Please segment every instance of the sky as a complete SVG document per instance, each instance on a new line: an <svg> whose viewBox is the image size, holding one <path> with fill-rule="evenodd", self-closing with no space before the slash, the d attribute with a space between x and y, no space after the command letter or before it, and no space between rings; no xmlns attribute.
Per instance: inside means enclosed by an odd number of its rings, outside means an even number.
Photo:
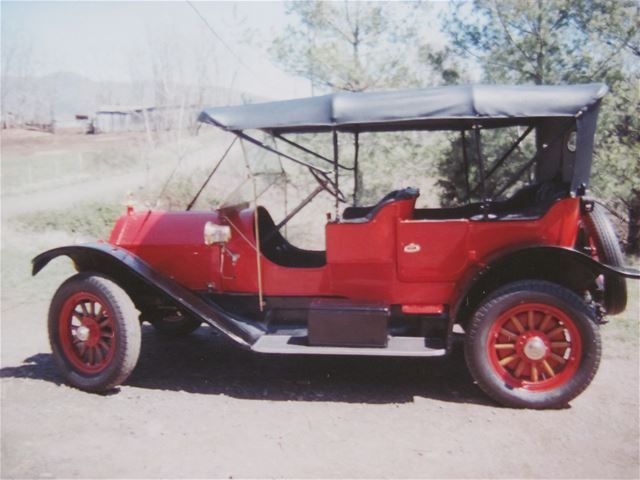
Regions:
<svg viewBox="0 0 640 480"><path fill-rule="evenodd" d="M289 75L276 67L269 59L266 50L272 39L289 22L283 2L192 2L195 7L233 52L229 52L207 28L204 22L186 1L162 2L91 2L50 2L1 1L3 54L15 45L31 48L34 64L33 75L40 76L62 71L76 73L98 81L131 81L133 75L145 75L145 58L157 39L169 39L194 53L208 45L214 47L219 66L218 86L229 87L233 82L234 88L261 96L276 98L287 98L310 95L310 86L307 80Z"/></svg>
<svg viewBox="0 0 640 480"><path fill-rule="evenodd" d="M185 57L182 75L185 80L197 78L197 55L208 49L214 52L216 64L209 69L216 72L212 85L249 93L258 98L282 99L312 95L309 80L287 74L270 60L268 50L274 39L287 25L297 21L295 17L286 14L285 2L279 1L248 1L244 2L183 0L165 1L10 1L0 0L1 33L3 60L6 52L19 46L20 51L30 51L31 76L42 76L59 72L71 72L98 81L128 82L151 79L151 56L164 41L171 44L172 54ZM424 24L423 35L431 42L443 44L445 40L438 27L438 13L448 4L432 0L428 23ZM209 30L203 18L223 40L224 44Z"/></svg>

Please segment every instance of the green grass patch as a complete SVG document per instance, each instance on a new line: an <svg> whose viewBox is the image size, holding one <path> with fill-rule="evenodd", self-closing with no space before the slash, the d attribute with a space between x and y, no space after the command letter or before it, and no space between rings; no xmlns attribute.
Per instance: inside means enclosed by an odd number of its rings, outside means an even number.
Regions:
<svg viewBox="0 0 640 480"><path fill-rule="evenodd" d="M122 174L133 172L144 168L146 160L134 151L125 151L114 149L102 150L104 151L86 152L52 151L29 155L5 155L2 160L2 167L3 171L2 182L3 190L11 194L37 190L43 187L70 183L79 179L89 180L111 176L115 172Z"/></svg>
<svg viewBox="0 0 640 480"><path fill-rule="evenodd" d="M603 327L603 335L611 341L629 344L637 347L640 341L639 337L640 331L640 286L638 281L634 280L628 280L627 284L628 298L626 310L621 314L613 317L608 317L609 323Z"/></svg>
<svg viewBox="0 0 640 480"><path fill-rule="evenodd" d="M92 203L82 204L70 209L47 211L42 211L26 214L15 220L21 230L26 230L30 232L55 231L65 232L74 235L99 239L107 239L116 219L126 211L122 204L108 204L93 202Z"/></svg>
<svg viewBox="0 0 640 480"><path fill-rule="evenodd" d="M158 184L137 199L141 203L149 205L154 205L159 208L170 210L184 210L201 187L210 172L205 168L199 167L187 172L182 172L174 174L166 181ZM219 203L217 196L212 191L212 185L208 184L205 189L201 194L194 208L208 208Z"/></svg>
<svg viewBox="0 0 640 480"><path fill-rule="evenodd" d="M94 239L107 239L117 218L126 212L122 203L89 202L76 205L72 208L53 210L47 210L24 214L12 221L13 225L23 232L31 232L54 231L67 233L75 237L81 236L83 240ZM184 210L199 188L206 177L206 169L195 169L192 173L174 175L169 183L159 185L151 191L146 192L133 198L138 211L150 207L172 210ZM218 201L215 195L208 189L203 192L195 208L216 205Z"/></svg>
<svg viewBox="0 0 640 480"><path fill-rule="evenodd" d="M1 252L2 262L2 291L1 295L2 305L2 312L20 305L36 301L49 301L53 293L64 279L75 273L72 263L67 257L61 257L53 260L41 273L34 277L31 274L31 259L41 252L58 245L42 244L39 241L37 245L30 245L26 248L16 245L3 245Z"/></svg>

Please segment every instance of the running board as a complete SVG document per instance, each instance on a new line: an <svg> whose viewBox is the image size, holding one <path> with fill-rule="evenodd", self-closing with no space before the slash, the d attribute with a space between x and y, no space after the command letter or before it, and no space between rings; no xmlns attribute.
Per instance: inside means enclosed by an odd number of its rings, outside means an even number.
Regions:
<svg viewBox="0 0 640 480"><path fill-rule="evenodd" d="M268 334L262 336L251 346L251 350L261 353L274 354L302 354L325 355L344 355L377 356L416 357L427 357L442 356L446 354L446 348L435 348L427 346L425 338L421 337L389 337L387 347L345 347L323 346L308 346L306 337L286 335L274 335Z"/></svg>

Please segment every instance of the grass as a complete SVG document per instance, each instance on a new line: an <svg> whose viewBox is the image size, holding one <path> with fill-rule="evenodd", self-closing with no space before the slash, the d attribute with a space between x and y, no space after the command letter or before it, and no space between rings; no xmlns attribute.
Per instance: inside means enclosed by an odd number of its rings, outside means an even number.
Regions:
<svg viewBox="0 0 640 480"><path fill-rule="evenodd" d="M74 270L70 261L66 258L56 259L40 274L35 277L31 276L31 259L38 254L51 248L72 243L72 239L66 234L59 232L51 232L43 234L43 232L20 232L15 230L8 232L8 227L3 225L3 237L1 253L2 269L1 275L2 281L1 297L3 314L7 311L29 302L40 301L48 301L55 290L65 278L73 274Z"/></svg>
<svg viewBox="0 0 640 480"><path fill-rule="evenodd" d="M42 211L26 214L15 220L14 224L21 230L27 232L59 231L67 233L75 237L79 236L90 239L107 239L116 219L124 213L124 207L119 204L106 204L93 202L76 206L72 209L67 209L47 211Z"/></svg>
<svg viewBox="0 0 640 480"><path fill-rule="evenodd" d="M144 196L140 199L143 203L156 204L163 208L173 210L184 210L201 187L209 172L206 168L198 167L200 168L194 168L187 172L174 174L167 182L157 185L152 189L147 191ZM218 199L211 191L211 185L207 185L198 200L194 208L203 208L207 205L211 206L219 203Z"/></svg>
<svg viewBox="0 0 640 480"><path fill-rule="evenodd" d="M103 151L71 153L67 152L47 152L25 156L8 154L3 154L2 166L3 172L2 185L5 193L22 193L69 183L72 179L76 181L94 179L109 175L114 171L123 172L129 172L144 168L145 160L133 151L125 152L112 149Z"/></svg>
<svg viewBox="0 0 640 480"><path fill-rule="evenodd" d="M627 288L628 296L626 309L622 314L609 318L609 323L603 327L603 335L607 341L627 343L637 347L640 343L640 280L627 280ZM636 256L627 256L626 260L626 264L635 268L640 268L640 258Z"/></svg>
<svg viewBox="0 0 640 480"><path fill-rule="evenodd" d="M637 347L640 341L639 337L640 329L640 281L636 280L627 280L628 301L626 310L622 314L609 318L609 323L603 327L602 331L606 342L619 342L633 345Z"/></svg>
<svg viewBox="0 0 640 480"><path fill-rule="evenodd" d="M25 232L64 232L76 238L80 237L84 240L101 239L107 239L115 222L125 211L124 205L120 203L88 202L76 205L72 208L39 211L22 215L11 222L19 230ZM147 204L156 204L161 208L183 210L197 191L206 175L206 169L196 168L192 172L175 175L167 185L160 185L135 200L138 205L137 209L142 209ZM210 191L205 190L198 201L198 205L215 205L219 202Z"/></svg>

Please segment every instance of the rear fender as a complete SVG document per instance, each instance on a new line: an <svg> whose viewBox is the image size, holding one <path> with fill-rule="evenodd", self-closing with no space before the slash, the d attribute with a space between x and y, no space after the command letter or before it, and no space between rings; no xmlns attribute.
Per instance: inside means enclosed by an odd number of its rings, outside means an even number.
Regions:
<svg viewBox="0 0 640 480"><path fill-rule="evenodd" d="M108 276L125 289L128 293L146 291L159 296L170 303L218 329L237 342L245 346L250 346L264 333L262 329L246 321L236 318L218 306L206 301L200 296L171 279L155 271L151 266L135 255L125 250L106 243L93 243L56 248L42 253L32 260L32 274L36 275L53 259L60 256L66 256L72 259L78 271L95 271Z"/></svg>
<svg viewBox="0 0 640 480"><path fill-rule="evenodd" d="M552 246L533 246L501 253L485 261L476 269L469 272L458 284L456 291L457 300L453 304L451 322L465 324L477 307L483 298L502 285L514 281L525 279L535 279L551 281L564 286L580 294L591 287L598 276L602 274L609 274L631 279L640 279L640 271L629 267L616 267L600 263L591 257L571 248Z"/></svg>

